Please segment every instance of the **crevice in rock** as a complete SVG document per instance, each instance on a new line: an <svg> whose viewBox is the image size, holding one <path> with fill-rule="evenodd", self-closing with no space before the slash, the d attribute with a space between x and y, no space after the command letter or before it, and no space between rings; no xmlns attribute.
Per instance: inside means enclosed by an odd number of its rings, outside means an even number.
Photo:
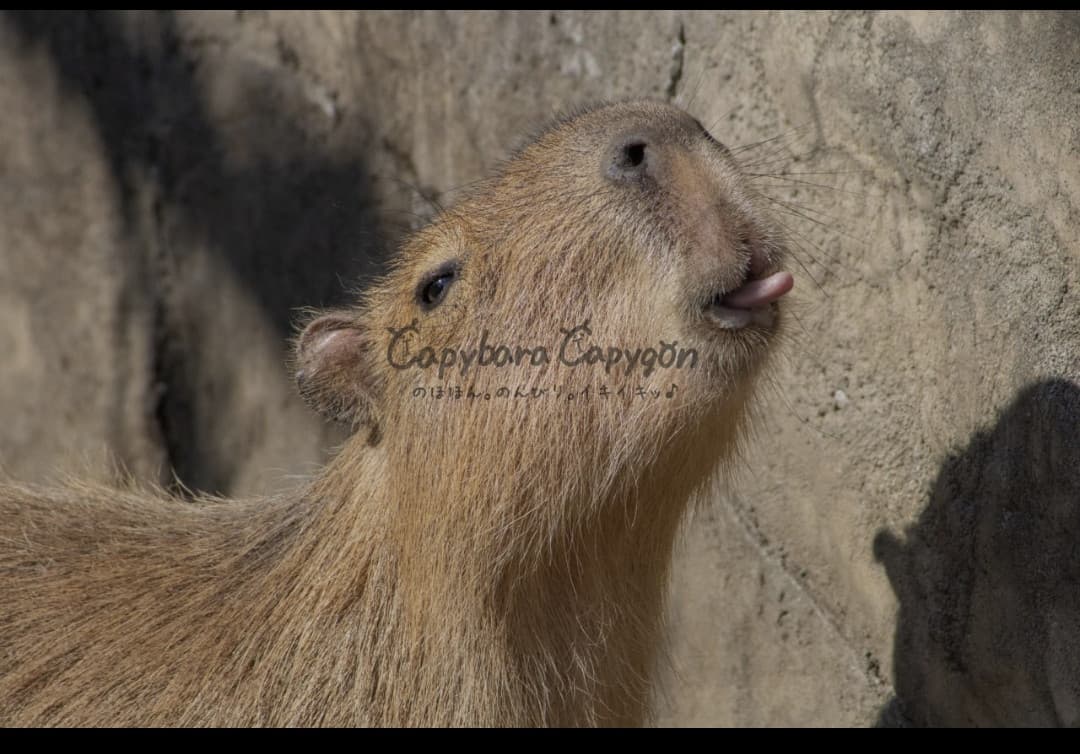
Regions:
<svg viewBox="0 0 1080 754"><path fill-rule="evenodd" d="M800 594L805 597L813 610L848 651L852 659L852 665L865 679L872 692L883 698L894 692L892 684L881 675L879 664L870 652L860 649L843 631L843 622L806 582L805 570L792 567L782 546L776 548L741 504L731 496L725 496L726 507L746 540L759 554L763 561L776 565Z"/></svg>
<svg viewBox="0 0 1080 754"><path fill-rule="evenodd" d="M178 462L185 454L186 436L177 429L175 422L178 378L175 362L175 345L168 309L168 295L171 279L166 246L162 200L160 196L154 200L151 219L154 238L151 253L150 277L152 281L152 332L151 377L153 408L153 422L164 459L160 482L173 494L183 495L190 494L177 472Z"/></svg>
<svg viewBox="0 0 1080 754"><path fill-rule="evenodd" d="M666 90L666 96L669 102L674 100L677 95L679 86L681 82L684 72L685 52L686 44L685 29L684 25L680 21L676 42L672 50L672 62L669 74L669 78Z"/></svg>
<svg viewBox="0 0 1080 754"><path fill-rule="evenodd" d="M398 167L398 173L405 177L396 179L422 201L424 205L417 219L421 224L430 220L443 208L440 202L441 194L436 188L422 183L419 171L410 153L403 149L385 137L382 141L382 146L386 153Z"/></svg>

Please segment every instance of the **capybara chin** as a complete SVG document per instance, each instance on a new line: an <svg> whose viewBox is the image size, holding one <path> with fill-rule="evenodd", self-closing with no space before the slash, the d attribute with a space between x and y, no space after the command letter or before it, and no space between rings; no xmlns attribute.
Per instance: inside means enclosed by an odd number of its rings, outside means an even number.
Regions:
<svg viewBox="0 0 1080 754"><path fill-rule="evenodd" d="M0 722L12 725L635 725L648 721L649 687L660 645L666 581L680 517L724 467L740 437L754 381L782 324L780 300L793 284L781 267L784 244L727 150L691 116L667 104L643 101L597 106L552 124L490 177L404 244L386 275L352 307L311 317L296 340L293 366L301 392L314 408L356 429L337 457L298 494L261 500L173 499L162 493L73 485L58 489L0 486Z"/></svg>

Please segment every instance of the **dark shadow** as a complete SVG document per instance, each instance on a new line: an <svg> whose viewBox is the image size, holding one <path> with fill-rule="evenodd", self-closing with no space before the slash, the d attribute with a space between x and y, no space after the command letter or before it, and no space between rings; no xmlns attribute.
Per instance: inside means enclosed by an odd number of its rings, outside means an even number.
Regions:
<svg viewBox="0 0 1080 754"><path fill-rule="evenodd" d="M347 287L378 273L385 258L374 208L370 175L360 160L331 159L317 139L274 106L272 81L243 94L255 125L245 137L249 157L237 168L209 115L196 73L200 60L199 51L185 48L172 11L143 18L137 35L125 30L132 18L109 12L57 11L7 11L5 17L27 44L43 46L51 55L66 91L85 100L92 112L111 170L133 243L161 252L168 258L143 260L164 290L157 326L158 358L155 377L162 390L157 415L171 462L180 480L193 490L228 491L231 461L206 452L204 438L215 431L216 409L204 388L209 371L221 366L208 363L200 347L200 320L169 301L168 270L182 266L195 245L219 256L249 292L280 335L284 371L285 349L299 307L335 306L347 300ZM138 238L148 233L138 205L147 175L156 187L154 239Z"/></svg>
<svg viewBox="0 0 1080 754"><path fill-rule="evenodd" d="M879 725L958 726L1080 726L1080 387L1065 380L1046 380L1025 388L999 417L992 430L975 434L965 449L944 461L926 508L902 540L887 531L879 532L874 542L875 556L883 563L900 604L894 646L895 697L881 713Z"/></svg>

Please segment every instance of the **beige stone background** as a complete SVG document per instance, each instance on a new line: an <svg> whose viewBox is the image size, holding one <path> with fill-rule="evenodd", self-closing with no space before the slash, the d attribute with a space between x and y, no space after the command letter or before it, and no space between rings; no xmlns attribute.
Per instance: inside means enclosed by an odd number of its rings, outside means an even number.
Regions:
<svg viewBox="0 0 1080 754"><path fill-rule="evenodd" d="M656 722L668 725L1080 725L1080 13L782 13L3 13L0 25L0 467L15 478L44 481L63 468L110 476L110 456L140 476L231 495L278 490L315 469L342 437L311 415L294 395L283 361L297 308L333 304L378 269L388 247L557 112L595 99L646 96L677 99L730 146L766 143L740 152L799 243L797 323L768 393L766 417L734 493L695 514L672 584L672 670L656 700Z"/></svg>

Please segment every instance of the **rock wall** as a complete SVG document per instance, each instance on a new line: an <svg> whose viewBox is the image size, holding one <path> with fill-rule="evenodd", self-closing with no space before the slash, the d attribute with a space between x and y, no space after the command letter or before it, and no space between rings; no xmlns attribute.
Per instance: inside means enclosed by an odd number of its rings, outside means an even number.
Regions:
<svg viewBox="0 0 1080 754"><path fill-rule="evenodd" d="M118 465L141 477L232 495L277 490L314 469L343 437L301 406L283 364L297 308L337 303L379 269L388 248L556 112L596 99L649 96L678 100L740 155L797 241L797 325L769 389L764 421L736 491L700 510L689 524L672 594L672 669L657 699L657 723L677 725L1080 724L1080 16L1073 13L765 13L4 12L0 28L0 467L18 479L44 480L60 469L115 477Z"/></svg>

